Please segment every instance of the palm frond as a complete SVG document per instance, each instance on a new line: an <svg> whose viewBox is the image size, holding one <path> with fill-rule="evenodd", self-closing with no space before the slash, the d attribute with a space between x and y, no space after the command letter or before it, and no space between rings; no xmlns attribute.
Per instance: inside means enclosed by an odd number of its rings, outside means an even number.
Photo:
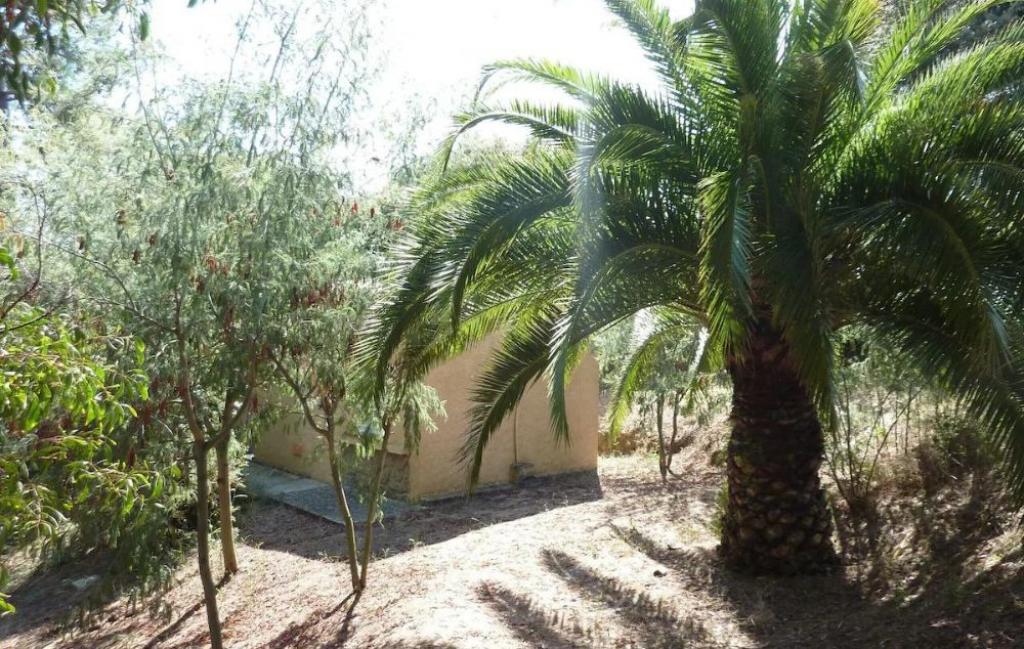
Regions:
<svg viewBox="0 0 1024 649"><path fill-rule="evenodd" d="M703 290L702 300L707 314L711 336L714 343L737 349L743 345L744 323L751 315L751 279L750 275L751 235L751 209L748 184L743 174L734 172L721 172L704 180L700 189L700 201L707 223L701 247L700 279Z"/></svg>
<svg viewBox="0 0 1024 649"><path fill-rule="evenodd" d="M667 84L678 92L687 87L683 79L686 37L690 21L673 22L667 9L658 7L654 0L606 0L606 4L611 11L622 20L644 50L647 56Z"/></svg>

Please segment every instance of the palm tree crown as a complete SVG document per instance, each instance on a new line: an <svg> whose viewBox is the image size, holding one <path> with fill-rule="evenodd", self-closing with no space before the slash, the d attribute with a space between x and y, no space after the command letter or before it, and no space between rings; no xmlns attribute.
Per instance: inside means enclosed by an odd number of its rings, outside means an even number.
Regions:
<svg viewBox="0 0 1024 649"><path fill-rule="evenodd" d="M707 331L698 364L705 369L729 368L736 383L743 367L784 365L826 426L832 410L834 342L837 330L855 325L893 346L940 381L984 419L1008 458L1012 483L1024 492L1024 421L1022 367L1024 283L1024 103L1018 89L1024 76L1024 26L1018 21L965 47L961 38L995 1L914 0L883 24L879 0L698 0L693 15L677 22L650 0L606 2L642 46L662 83L657 92L542 60L505 61L486 68L482 91L508 80L537 82L560 90L565 100L557 105L518 101L478 106L464 116L442 152L442 168L412 196L408 209L415 219L400 260L400 288L379 314L374 339L381 369L400 354L414 372L498 329L504 342L480 380L466 454L475 475L485 444L531 382L548 374L555 435L566 435L564 385L589 336L638 311L652 308L690 333L696 321ZM532 132L531 144L522 151L484 154L467 161L447 160L457 135L487 120L522 125Z"/></svg>

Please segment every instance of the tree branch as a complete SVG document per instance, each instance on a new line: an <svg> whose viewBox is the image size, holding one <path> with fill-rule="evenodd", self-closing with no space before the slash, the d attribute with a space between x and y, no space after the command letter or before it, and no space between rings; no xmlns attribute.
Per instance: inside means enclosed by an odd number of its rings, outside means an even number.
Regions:
<svg viewBox="0 0 1024 649"><path fill-rule="evenodd" d="M321 434L326 434L328 429L319 425L316 420L308 404L308 399L312 392L305 394L298 382L284 366L277 354L271 351L270 357L277 370L279 375L291 389L295 394L302 408L304 417L313 429Z"/></svg>

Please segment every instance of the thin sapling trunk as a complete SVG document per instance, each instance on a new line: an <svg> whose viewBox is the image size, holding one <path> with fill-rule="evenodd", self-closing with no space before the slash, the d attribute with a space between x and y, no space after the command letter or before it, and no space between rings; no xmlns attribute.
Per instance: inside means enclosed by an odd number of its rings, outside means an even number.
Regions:
<svg viewBox="0 0 1024 649"><path fill-rule="evenodd" d="M209 498L208 453L205 440L199 439L193 444L196 467L197 485L197 501L196 505L197 519L197 550L199 569L210 636L211 649L223 649L221 625L218 610L216 586L213 579L210 563L209 534Z"/></svg>
<svg viewBox="0 0 1024 649"><path fill-rule="evenodd" d="M209 537L209 505L208 444L205 432L200 422L192 395L189 359L186 349L186 341L180 321L180 301L175 330L180 376L179 388L188 425L193 438L194 459L196 467L197 496L196 511L197 556L212 649L223 649L221 625L218 611L216 586L213 580L210 564Z"/></svg>
<svg viewBox="0 0 1024 649"><path fill-rule="evenodd" d="M385 418L382 423L383 433L380 452L378 457L372 482L364 534L364 540L361 561L360 592L365 589L367 579L368 567L372 553L373 524L376 519L387 452L388 445L392 429L392 423L390 418Z"/></svg>
<svg viewBox="0 0 1024 649"><path fill-rule="evenodd" d="M337 505L345 527L345 542L347 550L347 559L353 591L358 594L362 587L359 568L359 554L354 521L346 495L337 444L337 411L347 392L344 383L334 396L325 397L320 400L319 407L323 415L324 422L318 421L309 402L314 390L305 391L297 378L281 361L277 355L271 354L271 358L279 375L295 395L302 409L303 416L309 426L323 438L327 446L332 485Z"/></svg>
<svg viewBox="0 0 1024 649"><path fill-rule="evenodd" d="M672 432L669 444L669 451L666 460L666 472L673 475L671 467L674 457L674 455L677 451L676 446L678 439L678 434L679 430L678 421L680 406L682 395L681 391L676 391L673 396L672 427Z"/></svg>
<svg viewBox="0 0 1024 649"><path fill-rule="evenodd" d="M255 387L255 366L251 366L247 374L247 388L228 389L225 393L220 428L215 437L207 444L213 446L215 452L217 468L217 485L218 513L222 555L226 575L233 575L239 571L235 549L230 467L230 445L232 433L245 415L250 404ZM236 405L236 400L239 396L243 400Z"/></svg>
<svg viewBox="0 0 1024 649"><path fill-rule="evenodd" d="M360 577L358 558L358 549L353 518L344 487L336 443L335 427L333 418L329 418L324 436L328 446L328 454L333 488L337 502L345 527L345 539L347 551L347 561L349 566L353 590L358 593L363 588L363 583Z"/></svg>
<svg viewBox="0 0 1024 649"><path fill-rule="evenodd" d="M234 540L233 515L230 473L230 460L229 456L230 442L230 434L222 434L215 446L215 451L217 470L217 486L218 508L221 544L225 572L230 575L238 572L238 568Z"/></svg>
<svg viewBox="0 0 1024 649"><path fill-rule="evenodd" d="M664 393L659 392L656 397L655 406L656 425L658 438L658 448L659 470L663 482L667 482L667 463L666 459L668 454L664 432L664 413L665 397Z"/></svg>

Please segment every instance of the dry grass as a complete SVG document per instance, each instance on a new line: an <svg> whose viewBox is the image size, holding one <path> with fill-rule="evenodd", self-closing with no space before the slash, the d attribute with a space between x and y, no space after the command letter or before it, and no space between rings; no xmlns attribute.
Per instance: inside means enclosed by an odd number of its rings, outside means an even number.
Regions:
<svg viewBox="0 0 1024 649"><path fill-rule="evenodd" d="M902 514L884 513L893 521L878 528L877 552L858 554L844 574L779 580L742 578L724 571L717 561L708 524L721 478L696 451L678 466L686 477L662 485L653 458L633 456L604 459L597 475L532 481L518 490L437 504L389 523L381 537L380 558L371 567L371 588L353 616L346 616L346 567L333 560L341 545L337 527L282 506L258 503L242 517L241 574L221 587L220 598L227 646L235 648L336 647L411 648L546 647L1014 647L1024 635L1024 580L1019 531L1002 523L979 526L976 497L946 498L929 536L917 527L937 501L900 505ZM116 602L105 609L94 627L72 636L61 637L52 626L66 593L56 577L30 582L14 595L26 601L18 617L0 622L0 647L183 648L204 645L205 625L194 568L187 566L164 599L176 615L166 621ZM970 524L973 535L959 544L955 532Z"/></svg>

